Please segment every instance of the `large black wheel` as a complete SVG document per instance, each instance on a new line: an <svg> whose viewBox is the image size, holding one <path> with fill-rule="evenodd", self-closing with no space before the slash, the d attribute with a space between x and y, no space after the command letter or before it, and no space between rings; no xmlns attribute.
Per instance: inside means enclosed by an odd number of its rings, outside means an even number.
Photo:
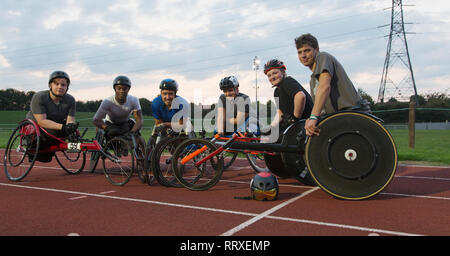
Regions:
<svg viewBox="0 0 450 256"><path fill-rule="evenodd" d="M197 167L196 162L212 153L217 149L215 145L208 140L200 139L189 139L182 142L176 149L173 155L172 168L178 181L185 187L191 190L206 190L216 185L221 178L223 170L223 158L220 158L219 155L214 156ZM184 163L181 160L195 152L200 152L190 160Z"/></svg>
<svg viewBox="0 0 450 256"><path fill-rule="evenodd" d="M38 134L38 127L32 122L28 120L24 120L13 131L8 141L4 154L4 170L8 179L12 181L20 181L30 172L35 162L39 150L40 140Z"/></svg>
<svg viewBox="0 0 450 256"><path fill-rule="evenodd" d="M357 200L369 198L380 192L387 186L394 176L397 166L397 151L393 138L376 118L367 114L356 112L340 112L326 117L319 122L320 135L307 138L305 150L305 158L307 166L313 178L320 187L329 194L342 199Z"/></svg>

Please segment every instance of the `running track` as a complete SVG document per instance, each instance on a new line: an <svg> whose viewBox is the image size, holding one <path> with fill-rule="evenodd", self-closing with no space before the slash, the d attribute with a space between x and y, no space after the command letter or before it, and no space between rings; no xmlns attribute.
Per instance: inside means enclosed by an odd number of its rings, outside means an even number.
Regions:
<svg viewBox="0 0 450 256"><path fill-rule="evenodd" d="M193 192L183 188L169 188L161 186L155 182L152 186L140 183L137 177L133 177L128 184L122 187L112 186L106 179L99 168L94 174L85 171L77 175L69 175L59 168L55 160L48 164L38 162L27 177L21 182L10 182L5 176L4 171L0 171L0 236L66 236L70 235L91 236L295 236L450 236L450 167L433 167L400 165L394 179L382 193L369 199L360 201L350 201L335 199L317 187L304 186L293 179L280 179L280 192L278 201L266 202L234 199L234 196L249 196L249 183L253 175L252 170L244 159L238 159L229 170L225 171L221 182L210 190Z"/></svg>

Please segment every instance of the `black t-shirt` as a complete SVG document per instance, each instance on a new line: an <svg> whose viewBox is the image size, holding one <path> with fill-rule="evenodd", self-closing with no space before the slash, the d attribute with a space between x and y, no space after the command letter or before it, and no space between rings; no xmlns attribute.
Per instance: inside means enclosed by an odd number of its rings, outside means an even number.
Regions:
<svg viewBox="0 0 450 256"><path fill-rule="evenodd" d="M294 109L294 98L297 93L301 91L305 94L306 98L305 107L302 115L299 119L308 119L311 113L313 106L313 101L311 96L296 80L289 76L282 80L279 86L275 89L274 93L274 97L278 99L278 108L282 111L284 115L293 115Z"/></svg>

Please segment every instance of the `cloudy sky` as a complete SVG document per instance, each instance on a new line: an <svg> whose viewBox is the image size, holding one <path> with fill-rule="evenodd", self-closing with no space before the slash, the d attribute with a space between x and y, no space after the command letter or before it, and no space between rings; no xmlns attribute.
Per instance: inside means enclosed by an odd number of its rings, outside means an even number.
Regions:
<svg viewBox="0 0 450 256"><path fill-rule="evenodd" d="M118 75L127 75L133 82L131 94L151 100L157 95L159 82L165 78L174 78L180 85L179 94L191 101L209 104L216 101L220 92L218 84L223 76L235 75L240 83L240 90L255 99L255 78L258 82L258 98L269 100L274 92L261 69L255 72L252 68L253 57L258 56L263 65L270 58L280 58L287 66L287 72L309 90L310 71L298 62L293 38L305 33L311 33L318 38L321 50L331 53L342 63L356 87L361 88L377 100L387 45L387 37L390 21L392 0L289 0L281 1L257 0L161 0L155 1L133 0L61 0L55 1L1 0L0 16L0 89L13 88L26 91L47 89L48 75L55 70L65 70L71 77L70 93L78 100L98 100L113 94L112 81ZM450 93L450 2L446 0L404 0L404 16L406 27L409 51L419 94L437 92ZM393 68L392 78L398 76Z"/></svg>

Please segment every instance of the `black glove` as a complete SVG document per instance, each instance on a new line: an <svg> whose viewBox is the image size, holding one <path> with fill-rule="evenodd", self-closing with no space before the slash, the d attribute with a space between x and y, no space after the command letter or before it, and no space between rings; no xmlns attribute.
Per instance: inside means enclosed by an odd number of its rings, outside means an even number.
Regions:
<svg viewBox="0 0 450 256"><path fill-rule="evenodd" d="M111 124L107 124L106 128L104 129L105 131L105 135L109 137L110 138L117 136L119 136L123 133L122 132L121 128L115 125Z"/></svg>
<svg viewBox="0 0 450 256"><path fill-rule="evenodd" d="M298 121L301 120L301 119L294 116L295 115L288 114L287 115L283 115L282 117L282 121L287 124L289 124L289 125Z"/></svg>
<svg viewBox="0 0 450 256"><path fill-rule="evenodd" d="M76 123L72 123L64 124L63 123L62 130L66 135L70 135L76 132L79 125L79 124L77 121Z"/></svg>

